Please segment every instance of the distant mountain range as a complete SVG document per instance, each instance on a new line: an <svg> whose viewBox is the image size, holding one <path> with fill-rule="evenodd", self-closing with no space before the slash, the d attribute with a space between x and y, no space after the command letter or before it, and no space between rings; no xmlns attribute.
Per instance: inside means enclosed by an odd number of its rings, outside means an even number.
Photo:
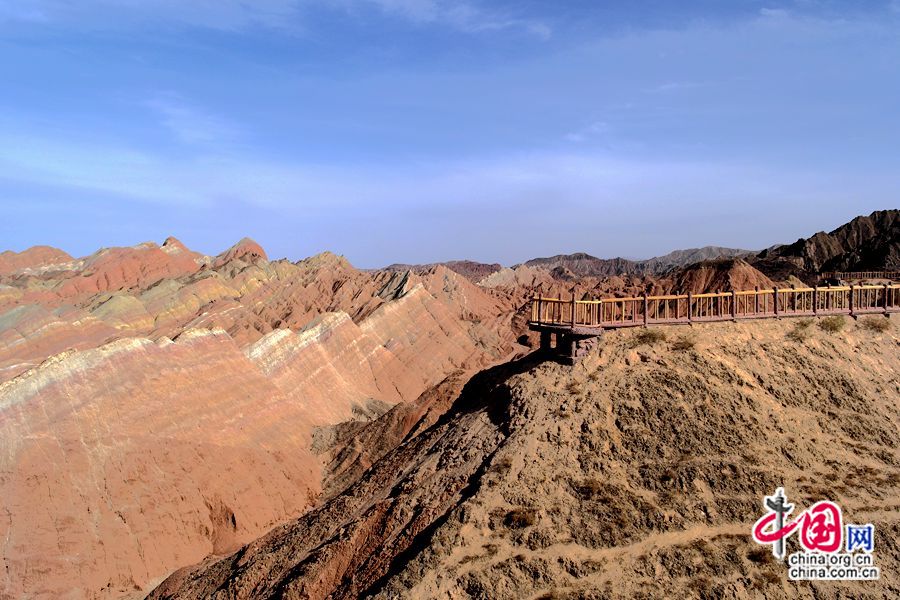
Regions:
<svg viewBox="0 0 900 600"><path fill-rule="evenodd" d="M610 259L602 259L584 253L580 253L533 259L526 262L527 266L555 269L560 267L569 271L576 276L646 275L662 275L672 270L703 261L727 258L747 257L755 255L754 251L713 246L698 248L676 250L665 255L641 261L631 260L619 257Z"/></svg>
<svg viewBox="0 0 900 600"><path fill-rule="evenodd" d="M860 216L828 233L819 232L808 238L802 238L791 244L778 246L763 251L750 263L774 279L785 279L792 275L804 280L814 279L817 274L824 271L843 271L900 270L900 210L893 209L874 212L867 216Z"/></svg>
<svg viewBox="0 0 900 600"><path fill-rule="evenodd" d="M889 209L858 217L829 233L819 232L808 238L801 238L790 244L779 244L760 251L713 246L676 250L665 255L643 260L633 260L620 257L604 259L581 252L532 259L525 262L525 266L547 270L554 278L565 280L582 277L637 276L663 276L699 263L722 260L741 259L773 280L784 281L792 277L811 282L823 271L900 270L900 210ZM476 282L502 269L501 265L462 260L424 265L397 264L389 266L387 270L406 270L423 271L442 265Z"/></svg>

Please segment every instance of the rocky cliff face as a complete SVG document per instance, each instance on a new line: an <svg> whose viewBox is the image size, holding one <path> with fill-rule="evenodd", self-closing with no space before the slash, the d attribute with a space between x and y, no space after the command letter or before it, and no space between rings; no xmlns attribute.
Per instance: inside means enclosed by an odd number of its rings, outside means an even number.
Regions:
<svg viewBox="0 0 900 600"><path fill-rule="evenodd" d="M900 519L895 508L900 472L897 431L900 359L897 327L877 334L857 324L835 335L816 329L802 343L788 339L791 323L775 322L702 325L668 343L625 331L607 335L598 353L571 369L529 357L482 372L466 384L445 416L383 456L354 484L319 508L227 556L174 574L150 596L154 598L465 598L688 596L715 597L830 598L863 595L892 596L898 589ZM882 579L875 583L788 582L785 566L750 540L750 526L760 515L762 497L782 485L801 507L826 498L839 501L849 519L876 524Z"/></svg>
<svg viewBox="0 0 900 600"><path fill-rule="evenodd" d="M443 266L419 273L359 272L342 258L328 253L295 263L268 260L257 244L245 239L218 257L201 257L172 238L163 244L104 250L61 268L37 270L33 263L1 277L7 291L0 314L0 491L6 516L0 520L3 566L0 575L0 597L120 597L146 590L174 569L230 550L318 503L324 487L357 473L355 465L337 457L345 446L313 443L335 427L352 432L399 403L427 407L416 398L455 372L477 369L513 353L512 307ZM358 454L377 452L378 444L370 444Z"/></svg>
<svg viewBox="0 0 900 600"><path fill-rule="evenodd" d="M858 217L829 233L820 232L807 239L801 239L792 244L778 247L761 252L756 259L758 268L779 279L785 279L791 274L803 279L810 279L822 271L847 271L900 270L900 210L885 210Z"/></svg>
<svg viewBox="0 0 900 600"><path fill-rule="evenodd" d="M668 287L682 293L692 292L696 294L701 293L737 290L751 290L757 287L761 289L771 289L775 283L742 259L727 259L715 261L702 262L690 266L677 272Z"/></svg>

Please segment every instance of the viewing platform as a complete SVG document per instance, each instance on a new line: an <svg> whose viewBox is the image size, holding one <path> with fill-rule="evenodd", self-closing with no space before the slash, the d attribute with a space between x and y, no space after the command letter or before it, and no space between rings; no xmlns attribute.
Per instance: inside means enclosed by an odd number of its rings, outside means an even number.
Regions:
<svg viewBox="0 0 900 600"><path fill-rule="evenodd" d="M888 283L879 285L856 285L829 287L779 288L697 294L684 294L577 300L574 294L570 300L533 296L528 328L541 333L541 349L553 349L551 336L556 336L556 349L562 356L574 360L586 352L592 344L589 340L598 336L605 330L656 325L689 325L696 323L791 317L813 317L833 315L846 315L854 318L860 315L881 314L887 316L900 311L900 283Z"/></svg>

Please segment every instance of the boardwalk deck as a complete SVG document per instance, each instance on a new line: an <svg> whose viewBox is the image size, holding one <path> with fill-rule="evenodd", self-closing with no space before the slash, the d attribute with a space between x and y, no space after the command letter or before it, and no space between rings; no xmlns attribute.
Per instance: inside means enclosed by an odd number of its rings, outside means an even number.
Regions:
<svg viewBox="0 0 900 600"><path fill-rule="evenodd" d="M871 314L889 315L900 311L900 284L825 287L760 289L700 294L684 294L577 300L574 296L569 300L536 296L531 300L530 329L542 332L542 347L549 347L551 334L557 335L557 348L574 360L582 340L599 335L603 330L654 325L670 325L790 317L812 317L832 315L857 316Z"/></svg>

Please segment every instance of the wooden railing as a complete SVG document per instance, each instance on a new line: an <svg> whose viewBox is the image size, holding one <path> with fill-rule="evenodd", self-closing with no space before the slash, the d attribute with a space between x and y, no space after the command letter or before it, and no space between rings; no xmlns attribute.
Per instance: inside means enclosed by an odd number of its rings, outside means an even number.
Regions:
<svg viewBox="0 0 900 600"><path fill-rule="evenodd" d="M837 279L846 281L874 279L883 280L900 280L900 272L894 271L868 271L866 272L824 272L819 276L823 279Z"/></svg>
<svg viewBox="0 0 900 600"><path fill-rule="evenodd" d="M796 316L884 314L900 311L900 284L773 289L694 294L685 294L585 300L533 297L530 322L536 325L546 325L576 328L612 328L659 324L669 324Z"/></svg>

